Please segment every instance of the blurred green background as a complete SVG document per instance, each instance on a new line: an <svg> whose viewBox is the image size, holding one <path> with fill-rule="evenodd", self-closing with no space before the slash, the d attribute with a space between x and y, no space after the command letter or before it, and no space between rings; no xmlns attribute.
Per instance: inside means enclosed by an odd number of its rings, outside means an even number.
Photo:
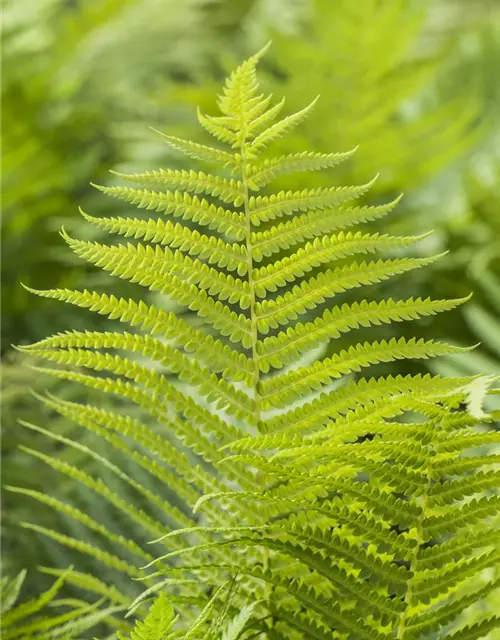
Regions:
<svg viewBox="0 0 500 640"><path fill-rule="evenodd" d="M149 126L197 140L203 139L196 125L196 104L210 112L221 80L236 63L272 39L273 47L262 65L261 82L277 96L287 95L287 109L296 110L321 93L321 100L307 124L273 149L279 153L293 150L344 151L360 145L354 160L337 170L302 180L298 187L365 182L380 174L366 202L374 204L405 194L404 199L384 227L401 234L435 230L417 249L423 254L452 251L445 259L384 291L396 298L400 293L441 298L463 296L474 290L473 300L460 310L420 324L419 336L444 337L459 344L482 343L474 353L430 365L433 371L448 374L479 372L500 373L500 0L139 0L3 0L2 167L2 301L3 419L2 464L3 484L26 484L68 497L75 490L18 450L20 443L45 451L55 446L18 426L19 417L70 435L73 427L40 407L30 393L48 388L74 400L82 390L39 378L13 350L12 345L31 342L55 331L98 327L100 318L29 294L20 283L39 288L67 287L104 289L125 296L130 289L75 260L58 234L61 224L78 237L95 237L78 213L78 205L92 215L124 214L124 203L102 198L89 182L110 184L109 170L140 171L151 168L188 166L168 151ZM69 552L20 528L17 523L38 510L37 521L61 529L75 527L39 505L7 493L3 495L3 572L12 574L27 566L32 571L27 586L35 592L47 582L34 570L37 565L67 566L73 559ZM100 509L86 495L71 496L90 512ZM288 177L279 186L285 188L293 184Z"/></svg>

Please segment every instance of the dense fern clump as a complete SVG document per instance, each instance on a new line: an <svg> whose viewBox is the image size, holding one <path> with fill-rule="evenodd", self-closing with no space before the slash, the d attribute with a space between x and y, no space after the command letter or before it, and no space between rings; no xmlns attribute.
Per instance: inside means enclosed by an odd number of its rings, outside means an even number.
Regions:
<svg viewBox="0 0 500 640"><path fill-rule="evenodd" d="M369 293L374 284L428 265L437 257L409 257L405 250L422 239L359 231L351 227L387 215L398 201L371 207L351 204L373 184L272 193L269 186L279 175L333 168L354 152L323 154L308 151L277 157L266 157L266 148L304 120L316 103L278 120L284 104L259 93L255 72L262 51L234 70L218 99L221 115L198 114L201 126L227 146L223 149L164 135L166 144L194 159L221 166L222 172L161 170L119 177L141 186L97 187L107 195L165 215L158 217L85 218L100 229L143 242L100 244L62 235L75 254L106 271L174 300L185 313L174 313L156 305L92 291L49 290L36 293L97 312L134 328L124 332L60 332L25 349L63 367L39 370L127 400L143 409L144 421L123 411L45 397L43 403L98 435L166 486L165 495L157 495L94 450L84 450L151 506L148 510L136 506L99 478L57 458L31 451L53 468L83 484L131 522L130 530L110 530L78 509L40 491L17 489L74 519L102 537L102 548L34 524L24 525L102 562L108 571L96 577L72 570L66 578L77 586L121 604L131 602L131 594L118 592L108 577L110 569L144 581L146 589L133 606L142 608L146 597L167 588L169 602L201 637L225 607L231 617L250 602L254 615L245 618L242 628L275 640L300 638L415 639L448 632L464 609L499 586L487 571L498 565L500 531L492 520L500 507L498 457L487 448L500 440L498 433L477 431L476 422L491 420L482 405L490 381L487 377L448 378L426 375L358 377L372 366L393 361L427 359L464 350L444 343L416 338L356 340L357 329L413 320L452 309L465 300L391 299L342 303L342 293L361 287ZM496 616L452 635L457 640L484 637L500 620ZM170 630L174 616L160 596L146 625L157 615ZM143 548L133 537L139 527L160 546ZM78 442L27 424L66 446L84 449ZM484 583L473 594L464 590L470 577L484 575ZM237 585L227 607L221 592L229 579ZM350 339L349 347L334 348L340 336Z"/></svg>

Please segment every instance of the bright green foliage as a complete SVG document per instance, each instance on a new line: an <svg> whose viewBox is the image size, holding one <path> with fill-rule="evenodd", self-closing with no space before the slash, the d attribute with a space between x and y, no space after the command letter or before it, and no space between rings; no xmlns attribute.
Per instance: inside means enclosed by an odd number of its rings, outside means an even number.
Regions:
<svg viewBox="0 0 500 640"><path fill-rule="evenodd" d="M35 599L19 604L17 603L26 575L26 571L21 571L13 580L3 575L1 583L1 636L6 640L20 639L25 640L53 640L57 638L64 640L70 640L78 638L87 630L105 620L110 624L113 620L113 615L123 610L123 606L109 606L105 608L99 608L103 600L90 605L84 602L76 600L56 600L64 583L64 574L56 580L50 588ZM48 606L67 610L50 616L40 614Z"/></svg>
<svg viewBox="0 0 500 640"><path fill-rule="evenodd" d="M272 92L286 91L287 99L294 109L307 97L321 93L321 100L299 135L285 139L280 145L279 152L301 152L306 141L333 141L343 150L359 144L359 151L351 163L339 169L339 179L363 180L375 170L381 174L375 190L392 193L397 188L406 190L431 178L470 147L477 132L473 124L481 109L476 100L477 93L469 92L468 100L460 90L465 79L437 103L429 100L433 85L445 73L439 68L445 55L436 55L435 48L426 46L426 39L435 22L434 3L410 2L403 0L336 0L314 0L300 27L304 35L299 39L281 34L273 35L273 65L280 73L266 77ZM466 79L468 88L477 88L479 79L472 74ZM311 178L303 184L322 184L321 178Z"/></svg>
<svg viewBox="0 0 500 640"><path fill-rule="evenodd" d="M160 593L152 605L144 620L137 622L134 629L128 638L118 633L118 640L197 640L205 624L213 612L216 604L225 590L224 584L210 600L187 630L179 629L178 620L173 607L164 593ZM228 596L225 609L219 617L214 620L209 629L205 629L202 636L210 640L238 640L244 631L248 630L250 620L259 602L255 602L251 605L243 607L235 617L227 622L225 620L231 601L231 594Z"/></svg>
<svg viewBox="0 0 500 640"><path fill-rule="evenodd" d="M199 115L203 128L227 145L225 150L164 135L165 142L178 152L221 166L220 177L203 172L177 174L164 170L130 178L146 187L99 187L104 193L161 213L159 220L85 218L102 229L143 243L101 243L75 239L63 230L62 236L77 255L117 277L167 296L190 314L176 315L156 306L94 292L57 289L37 293L100 313L126 324L126 332L60 332L25 349L61 367L37 369L128 401L142 409L143 420L123 411L47 397L42 402L101 438L168 489L158 495L95 450L30 424L24 426L87 454L149 505L139 509L96 476L54 456L27 451L96 494L130 522L130 529L114 534L83 513L37 491L29 494L100 534L112 551L31 523L31 528L134 579L143 576L147 589L134 605L166 586L172 607L195 629L180 638L203 637L222 609L210 596L209 585L222 589L229 579L238 583L230 605L238 611L248 601L254 602L259 632L274 640L287 638L416 639L434 631L443 634L468 604L462 588L469 579L498 564L498 531L489 520L499 510L497 457L487 451L476 457L461 454L499 442L498 433L479 433L474 427L478 420L489 421L482 402L491 379L484 377L443 378L426 375L372 377L369 368L381 363L422 360L465 350L424 338L357 339L359 330L413 320L450 310L466 301L420 298L344 303L334 298L363 286L368 297L374 284L429 264L434 258L410 258L405 251L423 236L403 237L343 229L389 213L395 203L371 208L351 206L371 185L273 192L260 189L280 173L321 169L350 155L263 158L263 149L301 123L314 105L277 119L283 103L273 108L270 98L259 93L255 70L263 51L244 62L230 75L218 100L221 115ZM161 598L134 634L148 639L156 626L168 635L174 614ZM69 577L93 593L110 592L109 582L73 572ZM496 620L459 632L454 638L481 638ZM132 537L138 528L164 548L142 548ZM492 582L476 596L483 597L498 585ZM201 522L191 509L196 505L202 510ZM153 574L143 573L144 564L155 569Z"/></svg>
<svg viewBox="0 0 500 640"><path fill-rule="evenodd" d="M174 630L174 626L177 619L173 608L168 602L164 594L160 594L150 609L144 621L137 622L135 627L130 636L130 640L155 640L160 639L165 640L176 637ZM125 640L125 636L120 634L118 635L119 640Z"/></svg>

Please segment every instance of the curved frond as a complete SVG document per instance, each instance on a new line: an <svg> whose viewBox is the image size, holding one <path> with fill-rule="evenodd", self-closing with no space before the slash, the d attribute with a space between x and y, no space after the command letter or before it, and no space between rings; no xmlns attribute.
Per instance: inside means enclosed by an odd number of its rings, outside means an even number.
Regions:
<svg viewBox="0 0 500 640"><path fill-rule="evenodd" d="M320 389L335 379L373 364L401 359L429 358L448 354L462 352L467 349L433 341L418 340L414 338L409 340L393 338L389 341L378 341L370 343L359 344L305 368L300 368L295 371L269 379L262 384L262 396L266 407L281 407L311 391Z"/></svg>
<svg viewBox="0 0 500 640"><path fill-rule="evenodd" d="M251 234L252 257L257 262L284 249L288 249L297 244L318 236L361 223L383 217L395 207L400 198L391 203L374 207L361 207L341 208L333 211L329 209L304 214L293 218L285 223L280 223L263 232L259 232Z"/></svg>
<svg viewBox="0 0 500 640"><path fill-rule="evenodd" d="M202 193L216 197L223 202L239 206L243 203L244 193L243 183L239 180L223 178L202 171L169 169L160 169L141 173L128 174L117 172L111 172L122 179L142 185L151 189L182 191L195 194Z"/></svg>
<svg viewBox="0 0 500 640"><path fill-rule="evenodd" d="M314 309L320 304L340 293L366 285L376 284L394 276L429 265L441 256L436 256L428 258L409 258L391 259L357 263L353 262L344 266L326 270L308 280L304 280L285 293L271 300L265 300L257 302L256 309L259 331L267 334L270 328L274 329L281 325L285 325L291 320L297 319L298 315Z"/></svg>
<svg viewBox="0 0 500 640"><path fill-rule="evenodd" d="M267 367L280 368L294 361L303 353L330 339L334 339L356 328L417 319L421 317L450 310L469 299L432 301L429 297L425 300L409 298L403 301L396 301L390 300L379 302L370 302L364 301L350 305L346 304L326 311L317 320L305 324L299 323L274 337L264 339L257 347L260 368L265 371Z"/></svg>
<svg viewBox="0 0 500 640"><path fill-rule="evenodd" d="M196 143L173 136L165 134L159 131L155 130L169 146L175 150L180 152L191 158L214 164L220 164L232 167L236 164L237 158L232 154L220 149Z"/></svg>
<svg viewBox="0 0 500 640"><path fill-rule="evenodd" d="M267 184L278 177L285 174L296 172L301 172L319 170L334 167L351 157L356 149L347 152L326 154L310 152L305 151L300 153L284 155L277 158L267 159L260 164L251 165L248 175L252 188L257 189Z"/></svg>
<svg viewBox="0 0 500 640"><path fill-rule="evenodd" d="M249 212L251 223L258 227L263 223L287 215L291 215L297 211L312 211L334 206L360 197L371 187L374 181L367 184L353 187L334 187L327 189L318 189L298 191L280 192L271 196L251 196L249 200Z"/></svg>
<svg viewBox="0 0 500 640"><path fill-rule="evenodd" d="M137 239L143 239L152 243L166 245L174 249L178 248L192 256L196 256L229 271L237 271L239 276L246 275L248 268L248 262L245 245L234 243L230 244L212 236L207 236L180 224L169 221L118 217L114 218L95 218L82 212L85 219L97 227L106 231Z"/></svg>
<svg viewBox="0 0 500 640"><path fill-rule="evenodd" d="M253 270L252 277L257 295L263 299L266 295L266 291L272 292L303 276L314 269L326 263L348 257L353 255L400 249L422 240L422 236L395 237L384 234L373 234L357 232L340 232L339 234L317 238L313 241L308 243L293 254L267 266Z"/></svg>
<svg viewBox="0 0 500 640"><path fill-rule="evenodd" d="M200 198L196 195L192 196L186 192L178 191L167 191L163 192L125 187L108 187L93 185L107 195L130 203L138 206L138 208L159 212L199 224L211 230L234 235L239 239L244 239L245 219L242 213L225 209Z"/></svg>

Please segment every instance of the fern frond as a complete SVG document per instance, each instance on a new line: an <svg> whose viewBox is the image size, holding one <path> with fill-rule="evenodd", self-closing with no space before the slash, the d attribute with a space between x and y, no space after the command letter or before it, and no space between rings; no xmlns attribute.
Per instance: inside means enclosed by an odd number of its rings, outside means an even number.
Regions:
<svg viewBox="0 0 500 640"><path fill-rule="evenodd" d="M137 556L143 560L148 561L152 561L152 556L141 549L134 541L112 533L105 527L80 510L68 505L56 498L49 496L39 491L26 489L19 487L6 486L6 489L13 493L30 497L53 508L53 509L78 521L86 527L101 535L106 539L114 546L121 547Z"/></svg>
<svg viewBox="0 0 500 640"><path fill-rule="evenodd" d="M95 407L62 400L50 396L39 400L52 409L72 420L77 424L102 437L119 450L129 454L132 459L175 491L177 496L191 503L200 497L195 485L206 491L213 491L221 487L210 475L200 467L192 464L184 453L139 421L130 417ZM174 505L167 502L168 507L165 511L166 516L185 526L192 526L193 521ZM162 464L135 451L130 452L129 447L121 440L114 437L113 432L129 438L152 455L160 456ZM169 465L177 472L184 470L186 480L164 466Z"/></svg>
<svg viewBox="0 0 500 640"><path fill-rule="evenodd" d="M450 640L478 640L485 637L492 631L498 630L500 623L500 616L494 615L478 623L464 627L458 631L450 635Z"/></svg>
<svg viewBox="0 0 500 640"><path fill-rule="evenodd" d="M180 379L199 388L200 393L215 401L215 406L222 408L238 417L249 418L252 414L252 403L250 398L244 393L225 380L216 376L193 360L161 341L150 337L127 333L95 332L94 334L86 335L84 339L86 347L90 346L95 349L120 349L139 353L143 356L153 359L172 372L178 374ZM109 361L110 357L114 359L114 373L123 373L127 365L127 361L116 356L107 357L99 353L94 354L86 349L67 348L63 350L55 349L40 349L33 346L26 350L47 359L63 364L69 364L88 367L98 370L109 368ZM134 377L137 373L130 364L132 374L127 377ZM118 366L121 361L122 367Z"/></svg>
<svg viewBox="0 0 500 640"><path fill-rule="evenodd" d="M334 187L327 189L317 189L292 192L280 192L271 196L251 196L249 200L249 213L251 223L257 227L264 223L287 215L291 215L297 211L313 211L330 207L358 198L369 190L374 181L355 187Z"/></svg>
<svg viewBox="0 0 500 640"><path fill-rule="evenodd" d="M173 136L167 135L157 130L152 129L161 136L164 141L173 149L182 153L191 158L214 164L221 164L225 166L233 167L237 163L237 158L232 154L220 149L196 143Z"/></svg>
<svg viewBox="0 0 500 640"><path fill-rule="evenodd" d="M500 579L497 579L477 589L474 589L462 597L447 602L441 606L422 613L418 612L409 617L407 627L409 637L415 637L418 633L423 634L427 633L438 626L444 627L454 620L473 603L479 602L485 597L500 587Z"/></svg>
<svg viewBox="0 0 500 640"><path fill-rule="evenodd" d="M456 434L452 439L441 441L439 444L439 451L443 453L446 452L450 453L455 452L461 453L467 449L474 448L486 445L496 444L500 444L500 431L478 432L474 430L465 431L459 435Z"/></svg>
<svg viewBox="0 0 500 640"><path fill-rule="evenodd" d="M433 301L429 298L425 300L412 298L402 301L389 300L380 302L367 302L348 304L325 311L322 316L314 321L305 324L299 323L274 337L268 338L257 344L257 351L259 355L259 367L265 372L269 367L280 368L294 361L303 353L329 339L336 339L342 334L357 328L415 319L453 309L471 297L459 300L447 300Z"/></svg>
<svg viewBox="0 0 500 640"><path fill-rule="evenodd" d="M424 549L419 551L418 558L419 567L422 569L440 569L450 562L456 562L469 555L474 551L478 549L497 545L500 538L500 531L495 531L485 539L484 532L479 527L477 532L473 534L467 534L450 540L439 545L433 545Z"/></svg>
<svg viewBox="0 0 500 640"><path fill-rule="evenodd" d="M498 464L500 460L500 455L491 454L493 455L462 457L453 456L451 459L448 454L443 457L438 455L433 469L433 476L437 479L448 476L458 476L475 469L479 470L482 466L486 466Z"/></svg>
<svg viewBox="0 0 500 640"><path fill-rule="evenodd" d="M64 546L79 552L95 559L106 566L134 578L140 577L142 574L139 568L126 562L119 557L100 548L95 545L58 532L59 531L31 523L24 522L20 525L26 529L36 532Z"/></svg>
<svg viewBox="0 0 500 640"><path fill-rule="evenodd" d="M280 223L263 232L252 233L251 237L252 251L252 257L257 262L279 251L290 248L296 244L338 229L342 229L356 224L374 220L384 216L395 207L400 198L386 205L361 207L340 208L334 211L328 209L307 213L293 218L285 223Z"/></svg>
<svg viewBox="0 0 500 640"><path fill-rule="evenodd" d="M258 83L256 75L256 66L270 45L269 44L257 53L246 60L234 70L230 76L226 79L222 94L218 96L218 106L223 114L233 121L234 128L243 134L240 140L243 144L246 138L246 132L242 130L242 125L259 116L268 105L266 99L262 100L262 96L257 95Z"/></svg>
<svg viewBox="0 0 500 640"><path fill-rule="evenodd" d="M249 147L248 153L250 158L254 157L271 143L284 136L304 120L313 109L319 98L319 95L311 103L301 110L277 122L255 137Z"/></svg>
<svg viewBox="0 0 500 640"><path fill-rule="evenodd" d="M123 605L111 605L101 609L102 600L90 604L74 599L57 599L57 596L72 570L57 571L57 579L49 589L36 598L21 604L16 603L26 574L23 570L16 578L10 581L4 577L2 583L2 638L13 640L17 638L36 638L40 640L49 640L53 638L62 638L69 640L79 637L89 629L102 622L112 626L114 614L123 611ZM69 606L69 610L62 613L50 614L43 614L45 607L60 608Z"/></svg>
<svg viewBox="0 0 500 640"><path fill-rule="evenodd" d="M26 624L17 625L12 629L4 631L2 637L6 640L12 640L16 638L36 638L43 640L60 637L67 639L81 637L80 634L103 622L111 626L113 614L124 611L122 606L110 606L104 609L100 608L102 601L89 605L79 601L73 602L57 601L50 604L57 606L68 604L75 607L66 613L36 619Z"/></svg>
<svg viewBox="0 0 500 640"><path fill-rule="evenodd" d="M444 570L441 566L438 570L432 570L423 571L414 581L413 596L416 602L428 603L433 598L437 596L444 591L448 590L452 590L458 585L484 569L490 568L498 565L500 558L500 553L496 549L468 559L461 558L461 560L452 564L448 564Z"/></svg>
<svg viewBox="0 0 500 640"><path fill-rule="evenodd" d="M182 283L188 283L208 292L212 296L231 303L238 302L242 309L249 308L249 284L217 270L197 260L193 260L179 251L172 252L169 248L162 249L157 246L154 250L149 245L145 248L140 245L135 246L131 244L115 246L86 241L74 240L65 234L65 239L75 253L84 259L103 268L116 276L136 282L153 290L165 291L171 282L178 280Z"/></svg>
<svg viewBox="0 0 500 640"><path fill-rule="evenodd" d="M43 609L47 604L53 600L63 585L64 579L64 574L59 577L49 589L37 598L34 599L13 608L23 581L25 576L21 573L14 585L14 601L11 597L11 606L3 613L2 620L2 628L10 627L20 620L29 616L37 613Z"/></svg>
<svg viewBox="0 0 500 640"><path fill-rule="evenodd" d="M189 171L173 169L160 169L141 173L127 174L113 171L112 173L121 179L140 184L148 188L175 191L179 190L195 194L204 193L218 198L223 202L239 206L243 203L244 195L244 189L243 184L240 180L228 179L200 171Z"/></svg>
<svg viewBox="0 0 500 640"><path fill-rule="evenodd" d="M257 189L268 184L268 183L282 175L295 172L302 172L326 169L334 167L350 158L356 150L356 148L347 152L326 154L310 152L305 151L300 153L284 155L277 158L266 159L260 164L249 165L248 176L251 188Z"/></svg>
<svg viewBox="0 0 500 640"><path fill-rule="evenodd" d="M393 338L389 341L379 341L361 344L342 351L333 356L306 368L300 368L289 373L266 380L262 384L262 397L265 408L276 408L285 406L305 393L320 389L335 379L368 366L382 362L390 362L398 359L415 358L425 359L447 354L463 352L464 348L449 345L433 341L418 340L414 338L409 340Z"/></svg>
<svg viewBox="0 0 500 640"><path fill-rule="evenodd" d="M65 582L73 585L83 590L107 599L113 603L128 606L130 603L130 598L121 592L113 585L107 584L92 575L76 571L74 569L68 570L64 570L47 567L39 567L40 571L45 574L57 577L64 576Z"/></svg>
<svg viewBox="0 0 500 640"><path fill-rule="evenodd" d="M34 369L42 373L51 375L60 379L79 383L96 390L115 395L137 405L146 411L155 419L159 420L169 428L186 445L208 462L219 461L222 457L217 448L198 428L198 424L180 420L172 417L167 403L160 400L161 396L161 388L156 396L127 381L105 377L100 377L66 370L37 367ZM207 430L209 430L211 423L206 412L197 410L197 404L187 401L183 405L190 417L198 416L203 425L207 424ZM222 429L222 421L216 422L218 427ZM187 411L189 405L194 411ZM166 396L167 402L170 396ZM154 376L151 380L155 380Z"/></svg>
<svg viewBox="0 0 500 640"><path fill-rule="evenodd" d="M19 597L21 589L26 577L27 572L25 569L20 571L16 577L10 580L7 576L3 576L1 583L1 600L0 605L1 609L2 619L14 606Z"/></svg>
<svg viewBox="0 0 500 640"><path fill-rule="evenodd" d="M249 114L249 122L247 126L248 136L250 137L254 137L258 134L279 115L285 104L285 98L281 98L283 99L268 109L262 110L262 103L258 103L258 109L253 108ZM270 95L269 99L273 97Z"/></svg>
<svg viewBox="0 0 500 640"><path fill-rule="evenodd" d="M261 333L268 333L270 327L274 329L281 325L286 324L291 320L297 319L298 315L314 309L320 304L340 293L365 285L375 284L408 271L426 266L441 256L437 256L429 258L411 258L391 259L357 263L353 263L333 269L329 269L308 280L296 285L283 295L278 296L273 300L264 300L256 303L256 313L258 320L258 328Z"/></svg>
<svg viewBox="0 0 500 640"><path fill-rule="evenodd" d="M128 359L116 355L96 353L86 350L67 350L42 351L36 352L42 357L60 364L70 364L99 371L105 370L113 374L119 375L143 384L146 388L163 394L164 398L168 399L176 409L187 418L194 421L224 440L230 439L238 436L241 432L238 428L225 422L217 415L198 405L190 398L182 393L163 376L155 371ZM239 392L242 398L246 398L245 394Z"/></svg>
<svg viewBox="0 0 500 640"><path fill-rule="evenodd" d="M37 295L62 301L102 314L148 331L153 335L157 334L177 345L182 345L186 351L194 354L201 360L207 358L212 371L220 373L237 381L246 379L252 373L252 364L244 354L236 352L210 335L196 329L175 314L141 302L137 303L130 299L126 300L94 292L56 289L43 291L27 289ZM85 332L65 332L32 344L36 348L90 347L92 336Z"/></svg>
<svg viewBox="0 0 500 640"><path fill-rule="evenodd" d="M137 622L130 636L130 640L151 640L154 638L172 638L174 635L174 628L178 618L172 606L168 601L165 595L160 593L150 609L144 620ZM120 633L118 635L119 640L125 640L125 636Z"/></svg>
<svg viewBox="0 0 500 640"><path fill-rule="evenodd" d="M441 515L431 516L425 521L426 540L443 536L477 524L496 514L500 505L500 496L495 495L491 497L484 497L479 499L475 499L463 506L453 506Z"/></svg>
<svg viewBox="0 0 500 640"><path fill-rule="evenodd" d="M445 482L434 485L429 492L429 502L430 506L441 506L456 501L462 500L467 497L498 487L500 480L500 471L478 471L473 477L467 476L460 477L454 480L446 480ZM498 464L500 460L496 459L492 459L490 464ZM470 462L477 463L476 459ZM478 468L474 466L473 469Z"/></svg>
<svg viewBox="0 0 500 640"><path fill-rule="evenodd" d="M213 117L203 114L198 107L197 116L198 120L202 127L217 139L236 148L238 147L240 140L240 136L231 127L232 123L230 119L227 127L226 122L217 117Z"/></svg>
<svg viewBox="0 0 500 640"><path fill-rule="evenodd" d="M285 174L333 167L352 155L305 152L258 160L262 151L302 121L317 102L276 122L285 105L260 92L255 70L264 50L242 63L228 79L218 100L221 115L197 113L201 124L226 150L163 135L174 150L223 168L224 174L164 169L120 177L145 187L96 187L103 193L143 209L165 213L169 219L83 217L100 230L139 242L106 244L63 237L76 254L104 271L167 297L193 313L180 317L157 306L96 292L55 289L35 293L90 310L138 329L134 331L65 331L20 349L64 367L35 370L120 399L120 408L62 400L50 395L41 400L47 408L77 424L158 484L168 487L167 499L94 448L37 426L26 426L89 459L140 500L136 506L95 472L30 448L26 452L88 489L135 529L161 543L162 552L145 551L132 534L112 531L81 509L34 489L15 488L16 493L38 500L93 532L111 550L37 524L24 525L131 578L145 579L147 588L131 605L137 612L151 596L160 594L145 621L134 629L131 640L157 635L182 640L218 636L227 613L234 619L222 637L265 635L272 639L413 640L421 635L444 638L453 622L457 639L479 637L493 627L494 618L460 630L456 620L473 599L486 596L497 582L486 577L499 564L497 515L499 506L498 433L476 430L477 421L492 426L485 403L491 376L444 378L427 375L392 375L394 363L469 351L435 340L401 337L397 324L449 311L468 299L413 298L327 302L341 294L380 283L432 263L439 257L407 257L406 249L427 236L399 236L358 231L356 225L384 217L400 200L374 206L343 204L363 196L372 184L261 192L261 188ZM73 585L122 605L128 598L98 578L75 572L69 577ZM355 342L356 330L391 325L395 337ZM387 376L358 378L357 374L385 362ZM488 581L469 597L463 592L467 582L483 577ZM155 567L147 577L128 557ZM133 405L141 416L127 415L123 402ZM357 262L357 255L375 254L375 259ZM392 24L396 5L385 16Z"/></svg>
<svg viewBox="0 0 500 640"><path fill-rule="evenodd" d="M126 237L131 237L172 247L207 260L209 264L215 264L230 271L237 270L239 276L247 274L248 264L245 245L235 244L230 244L212 236L207 236L177 223L173 225L172 221L135 219L129 218L97 218L89 216L82 211L82 214L86 220L99 228L112 233L117 233Z"/></svg>
<svg viewBox="0 0 500 640"><path fill-rule="evenodd" d="M100 495L111 504L125 514L133 521L153 535L157 534L163 530L164 526L143 511L127 503L127 501L109 489L101 479L97 479L73 465L25 446L24 450L32 456L40 459L50 467L73 478L95 493ZM153 496L143 487L129 477L117 467L95 452L80 444L62 436L57 436L40 427L23 423L25 427L42 433L66 445L80 450L97 460L122 480L147 497L154 503L159 503L163 505L163 501Z"/></svg>
<svg viewBox="0 0 500 640"><path fill-rule="evenodd" d="M187 306L213 325L224 336L228 336L232 342L241 342L245 348L251 344L251 321L242 314L237 314L220 300L214 300L205 289L199 287L195 284L174 275L169 274L164 260L165 252L158 247L154 251L151 247L137 248L131 245L118 247L101 245L97 243L73 240L68 237L74 251L94 264L102 265L114 275L136 282L150 289L158 290L162 293L167 293L175 298L178 303ZM221 297L241 299L244 306L248 303L248 287L243 291L238 290L237 279L220 277L205 265L198 271L192 264L185 263L191 275L197 272L197 280L215 291L221 291ZM183 258L175 258L171 251L171 266L178 265L182 274ZM134 255L135 261L132 267L130 259Z"/></svg>
<svg viewBox="0 0 500 640"><path fill-rule="evenodd" d="M339 234L316 239L308 243L291 255L270 265L255 269L252 275L256 293L260 298L264 298L267 292L274 292L279 288L285 286L314 269L326 263L353 255L400 249L420 241L423 236L399 237L378 234L343 232Z"/></svg>
<svg viewBox="0 0 500 640"><path fill-rule="evenodd" d="M227 210L210 203L204 199L200 199L197 195L192 196L185 192L177 191L172 192L168 191L161 192L125 187L108 187L93 185L107 195L123 200L144 209L164 213L168 215L205 226L210 230L233 235L238 239L244 239L245 221L244 216L239 212Z"/></svg>

